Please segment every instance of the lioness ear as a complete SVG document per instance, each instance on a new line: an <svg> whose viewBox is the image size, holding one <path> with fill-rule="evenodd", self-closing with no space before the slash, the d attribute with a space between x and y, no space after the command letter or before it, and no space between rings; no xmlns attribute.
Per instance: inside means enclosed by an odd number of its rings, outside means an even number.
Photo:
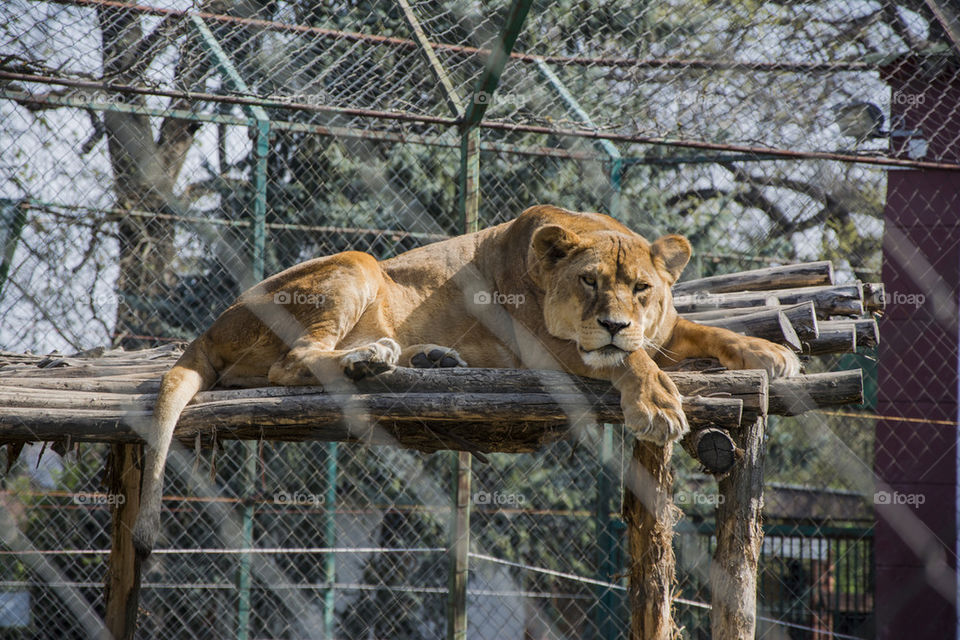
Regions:
<svg viewBox="0 0 960 640"><path fill-rule="evenodd" d="M565 257L580 244L580 239L575 233L556 225L548 225L539 229L534 233L531 244L537 258L546 262L553 264Z"/></svg>
<svg viewBox="0 0 960 640"><path fill-rule="evenodd" d="M670 277L669 284L674 284L680 276L692 254L692 248L689 242L685 237L678 235L668 235L660 238L651 245L651 254L654 260L659 259L662 263L663 268Z"/></svg>

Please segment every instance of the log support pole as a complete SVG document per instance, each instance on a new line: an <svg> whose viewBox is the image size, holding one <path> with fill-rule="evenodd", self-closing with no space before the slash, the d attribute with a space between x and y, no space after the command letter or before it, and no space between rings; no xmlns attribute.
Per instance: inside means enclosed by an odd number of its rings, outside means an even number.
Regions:
<svg viewBox="0 0 960 640"><path fill-rule="evenodd" d="M109 493L117 498L112 502L111 550L105 588L106 596L106 606L105 623L112 637L117 640L131 640L134 636L136 623L140 584L141 564L134 551L132 536L133 527L139 508L141 477L141 466L139 462L142 452L142 445L116 444L111 446Z"/></svg>
<svg viewBox="0 0 960 640"><path fill-rule="evenodd" d="M743 457L719 483L719 502L716 520L717 545L710 573L712 600L711 623L712 637L727 640L754 640L757 617L757 570L763 535L761 524L763 493L763 465L764 455L763 440L766 424L766 416L762 415L733 434L737 447L743 451Z"/></svg>
<svg viewBox="0 0 960 640"><path fill-rule="evenodd" d="M631 612L630 640L671 640L680 636L672 616L672 598L675 585L675 560L672 545L673 529L680 513L672 500L672 475L670 467L672 445L660 446L644 441L637 441L634 445L632 462L625 485L623 515L628 531L628 548L629 604Z"/></svg>

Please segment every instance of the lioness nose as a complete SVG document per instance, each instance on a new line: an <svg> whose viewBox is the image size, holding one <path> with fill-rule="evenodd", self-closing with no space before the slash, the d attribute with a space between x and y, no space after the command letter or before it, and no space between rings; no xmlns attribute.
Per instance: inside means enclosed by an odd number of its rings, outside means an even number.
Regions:
<svg viewBox="0 0 960 640"><path fill-rule="evenodd" d="M615 336L621 330L628 327L631 323L629 322L622 322L606 319L598 319L599 324L609 331L611 336Z"/></svg>

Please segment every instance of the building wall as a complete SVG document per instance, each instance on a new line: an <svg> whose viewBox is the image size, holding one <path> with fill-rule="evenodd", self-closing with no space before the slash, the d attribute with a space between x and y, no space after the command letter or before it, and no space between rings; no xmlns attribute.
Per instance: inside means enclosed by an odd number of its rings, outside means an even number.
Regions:
<svg viewBox="0 0 960 640"><path fill-rule="evenodd" d="M960 288L960 172L944 170L893 170L888 173L882 274L888 305L880 325L878 414L891 417L877 423L875 467L879 490L889 496L889 504L877 504L875 533L877 638L957 638L956 592L957 504L958 335L957 306ZM914 60L903 60L886 70L892 93L890 126L894 151L903 158L923 147L918 137L897 136L897 131L916 130L928 146L923 160L960 163L960 77L956 63L932 65Z"/></svg>

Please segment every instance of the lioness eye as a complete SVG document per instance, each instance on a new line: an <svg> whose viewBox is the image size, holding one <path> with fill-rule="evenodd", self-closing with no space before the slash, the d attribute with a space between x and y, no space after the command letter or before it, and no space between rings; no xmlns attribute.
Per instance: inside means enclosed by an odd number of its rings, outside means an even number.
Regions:
<svg viewBox="0 0 960 640"><path fill-rule="evenodd" d="M644 292L650 288L650 285L645 283L637 283L634 288L634 293L639 294Z"/></svg>
<svg viewBox="0 0 960 640"><path fill-rule="evenodd" d="M580 277L582 283L591 288L594 288L596 285L596 279L591 276L584 275Z"/></svg>

